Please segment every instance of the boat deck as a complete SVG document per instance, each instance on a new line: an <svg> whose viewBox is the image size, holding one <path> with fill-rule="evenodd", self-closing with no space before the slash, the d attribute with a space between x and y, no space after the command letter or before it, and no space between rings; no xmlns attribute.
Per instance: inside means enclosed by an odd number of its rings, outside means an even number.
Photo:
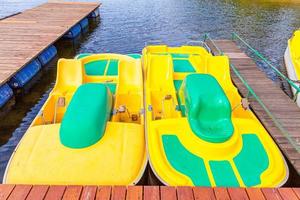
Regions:
<svg viewBox="0 0 300 200"><path fill-rule="evenodd" d="M61 37L72 27L100 6L100 3L63 2L59 2L57 3L46 3L34 8L25 11L7 18L0 20L0 86L4 83L19 70L49 46Z"/></svg>
<svg viewBox="0 0 300 200"><path fill-rule="evenodd" d="M107 200L165 200L219 200L223 199L242 200L240 199L266 200L270 199L277 200L285 199L294 200L300 200L300 188L280 188L276 189L270 188L265 188L261 189L255 188L214 188L192 187L178 187L156 186L109 186L48 186L44 185L42 186L20 185L0 185L0 200L43 200L41 199L50 200L58 200L62 199L67 200L92 200L96 199Z"/></svg>
<svg viewBox="0 0 300 200"><path fill-rule="evenodd" d="M300 145L300 136L299 132L300 128L300 108L284 93L282 89L271 80L267 78L265 73L259 69L255 62L242 51L234 41L228 40L215 40L214 42L216 46L230 58L230 62L234 65L241 75L267 108L279 122L285 131L287 131L296 145ZM300 154L288 139L282 134L282 130L280 130L276 124L257 101L250 97L249 101L252 109L257 116L276 142L285 155L299 174L300 174ZM233 81L239 90L242 96L246 97L249 91L233 71L231 73ZM207 42L214 54L219 54L218 50L214 46L212 42Z"/></svg>

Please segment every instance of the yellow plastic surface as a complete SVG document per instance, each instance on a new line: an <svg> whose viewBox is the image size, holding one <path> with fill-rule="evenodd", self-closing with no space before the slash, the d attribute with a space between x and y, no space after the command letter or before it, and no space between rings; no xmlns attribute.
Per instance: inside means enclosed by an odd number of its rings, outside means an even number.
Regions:
<svg viewBox="0 0 300 200"><path fill-rule="evenodd" d="M292 61L296 73L297 79L298 81L300 78L300 30L296 30L298 31L295 31L293 36L288 42L288 48L289 48Z"/></svg>
<svg viewBox="0 0 300 200"><path fill-rule="evenodd" d="M146 155L144 133L144 117L139 113L143 107L143 89L142 72L140 60L136 60L130 57L116 54L95 54L78 60L68 59L60 59L58 63L58 68L56 84L42 108L39 115L35 118L32 124L21 140L7 167L4 182L15 184L19 183L28 184L61 184L84 185L129 185L136 184L143 174L147 160ZM78 86L90 82L117 83L116 92L114 98L114 109L118 109L121 106L126 107L126 112L115 113L107 124L103 138L93 145L89 147L80 149L74 149L63 146L60 142L59 137L59 127L65 111L72 97ZM84 69L84 64L95 60L119 60L118 76L86 76ZM63 104L61 99L65 99Z"/></svg>
<svg viewBox="0 0 300 200"><path fill-rule="evenodd" d="M168 161L164 152L162 140L162 135L169 134L176 135L182 144L188 151L204 160L205 166L212 186L216 185L209 165L209 161L228 160L241 187L245 186L232 159L242 150L242 134L251 133L257 135L268 155L269 159L269 166L261 175L261 184L254 187L275 187L285 182L288 172L282 154L270 136L252 112L251 110L245 110L241 105L241 97L231 81L228 58L225 56L213 56L207 52L204 48L200 47L185 46L179 47L155 46L148 46L143 50L145 86L146 98L146 121L147 127L146 134L149 159L152 168L161 181L167 185L175 186L184 185L194 185L190 178L176 170L172 166ZM232 109L232 119L235 131L232 137L227 141L223 143L210 143L202 140L193 133L186 118L174 107L178 104L176 96L176 91L174 87L173 80L183 80L188 73L181 73L174 72L171 54L189 54L188 59L195 69L196 73L205 73L214 76L222 87L226 94L230 102ZM171 97L171 100L164 100L166 96Z"/></svg>

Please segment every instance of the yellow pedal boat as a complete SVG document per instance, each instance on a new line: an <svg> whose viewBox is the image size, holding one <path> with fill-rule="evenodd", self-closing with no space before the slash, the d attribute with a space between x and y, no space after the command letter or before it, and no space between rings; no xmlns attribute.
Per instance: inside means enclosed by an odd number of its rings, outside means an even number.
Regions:
<svg viewBox="0 0 300 200"><path fill-rule="evenodd" d="M288 45L284 55L285 67L286 65L287 72L289 79L290 79L294 81L299 81L300 79L300 29L296 31L295 31L291 39L288 40ZM293 94L296 95L297 95L297 97L296 101L298 106L300 107L300 98L299 94L296 94L297 91L293 88L292 87Z"/></svg>
<svg viewBox="0 0 300 200"><path fill-rule="evenodd" d="M97 54L93 55L84 55L77 59L62 59L58 60L57 78L56 83L46 102L15 150L7 166L3 182L14 184L48 184L89 185L132 185L137 183L142 176L147 162L144 134L143 97L143 83L141 63L140 59L135 59L128 56L115 54Z"/></svg>
<svg viewBox="0 0 300 200"><path fill-rule="evenodd" d="M275 143L251 110L241 105L242 98L231 81L228 58L224 56L213 56L201 47L192 46L170 47L159 45L146 47L143 51L143 60L145 73L146 111L146 136L149 160L152 170L162 183L173 186L187 185L194 186L255 187L276 187L285 183L288 177L288 170L284 158Z"/></svg>

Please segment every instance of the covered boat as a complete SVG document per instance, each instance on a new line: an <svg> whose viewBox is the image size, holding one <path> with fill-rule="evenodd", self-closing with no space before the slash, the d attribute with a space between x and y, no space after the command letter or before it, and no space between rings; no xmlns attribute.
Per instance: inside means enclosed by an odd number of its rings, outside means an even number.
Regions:
<svg viewBox="0 0 300 200"><path fill-rule="evenodd" d="M174 186L184 185L207 186L242 187L276 187L285 183L288 177L288 170L284 158L275 143L259 121L246 104L231 81L228 58L224 56L214 56L207 52L204 48L195 46L170 47L159 45L146 47L143 51L143 56L145 75L146 122L147 126L146 133L148 153L151 167L154 173L163 184Z"/></svg>
<svg viewBox="0 0 300 200"><path fill-rule="evenodd" d="M146 155L144 133L143 100L143 84L141 64L140 59L135 59L128 56L115 54L97 54L85 56L79 59L59 59L56 83L46 102L21 140L14 152L7 167L3 182L17 184L48 184L89 185L129 185L136 184L140 179L144 171L147 162Z"/></svg>
<svg viewBox="0 0 300 200"><path fill-rule="evenodd" d="M288 76L291 80L297 82L295 83L299 83L300 77L300 30L296 30L298 31L295 31L291 39L288 40L288 45L284 55L285 66L286 66ZM292 88L293 94L296 95L297 95L296 100L298 106L300 107L300 101L299 94L296 94L296 91L297 92L295 88Z"/></svg>

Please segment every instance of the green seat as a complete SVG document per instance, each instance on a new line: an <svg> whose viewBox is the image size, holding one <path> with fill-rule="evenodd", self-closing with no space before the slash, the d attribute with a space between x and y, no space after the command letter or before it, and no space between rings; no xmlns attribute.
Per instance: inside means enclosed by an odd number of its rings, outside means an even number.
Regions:
<svg viewBox="0 0 300 200"><path fill-rule="evenodd" d="M217 81L213 76L206 74L189 74L186 78L181 88L183 91L186 108L186 114L188 118L189 123L192 130L198 137L206 141L216 143L224 142L229 139L232 135L234 130L233 125L231 119L231 107L228 99L226 95L221 87Z"/></svg>
<svg viewBox="0 0 300 200"><path fill-rule="evenodd" d="M97 83L89 83L80 86L75 93L65 113L61 123L60 132L60 140L62 144L68 147L73 148L82 148L87 147L94 144L100 140L103 136L105 131L107 121L109 120L112 107L112 96L109 90L105 84Z"/></svg>

